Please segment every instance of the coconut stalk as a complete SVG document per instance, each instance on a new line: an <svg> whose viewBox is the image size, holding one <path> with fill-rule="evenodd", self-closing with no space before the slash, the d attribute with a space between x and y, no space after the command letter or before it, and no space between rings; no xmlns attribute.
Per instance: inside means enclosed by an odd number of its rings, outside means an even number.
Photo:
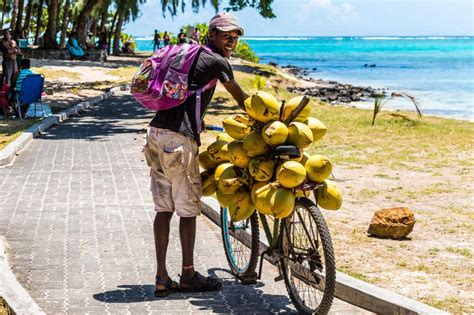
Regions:
<svg viewBox="0 0 474 315"><path fill-rule="evenodd" d="M308 103L309 103L310 99L307 95L304 95L300 103L290 114L284 122L284 124L288 126L301 112Z"/></svg>

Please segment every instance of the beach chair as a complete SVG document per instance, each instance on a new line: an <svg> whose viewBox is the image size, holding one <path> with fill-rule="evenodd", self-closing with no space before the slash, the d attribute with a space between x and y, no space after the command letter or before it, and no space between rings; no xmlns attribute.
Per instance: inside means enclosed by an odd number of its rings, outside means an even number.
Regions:
<svg viewBox="0 0 474 315"><path fill-rule="evenodd" d="M31 104L34 104L34 113L36 118L36 106L41 106L42 117L45 115L42 100L42 95L44 83L44 76L41 74L30 74L23 79L21 91L16 95L16 108L19 118L22 119L22 107L24 108Z"/></svg>

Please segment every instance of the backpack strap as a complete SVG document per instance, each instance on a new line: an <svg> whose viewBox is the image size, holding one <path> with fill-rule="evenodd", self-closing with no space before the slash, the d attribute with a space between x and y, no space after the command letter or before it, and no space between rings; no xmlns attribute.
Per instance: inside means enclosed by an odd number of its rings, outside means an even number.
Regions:
<svg viewBox="0 0 474 315"><path fill-rule="evenodd" d="M217 82L217 79L213 79L203 87L195 91L196 95L195 119L196 122L197 132L200 133L202 132L202 128L201 105L201 93L212 88L216 86Z"/></svg>

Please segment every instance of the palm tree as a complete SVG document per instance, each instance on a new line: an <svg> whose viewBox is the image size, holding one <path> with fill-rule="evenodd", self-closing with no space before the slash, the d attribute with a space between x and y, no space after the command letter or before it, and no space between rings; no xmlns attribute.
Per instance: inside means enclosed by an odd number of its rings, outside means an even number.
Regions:
<svg viewBox="0 0 474 315"><path fill-rule="evenodd" d="M22 28L23 16L24 4L24 0L18 0L18 9L16 22L14 25L12 22L11 27L14 28L17 32L21 32Z"/></svg>
<svg viewBox="0 0 474 315"><path fill-rule="evenodd" d="M28 38L29 34L31 17L33 9L33 0L28 0L27 6L26 9L26 13L24 27L27 33L25 34Z"/></svg>
<svg viewBox="0 0 474 315"><path fill-rule="evenodd" d="M41 28L41 20L43 8L44 2L44 0L40 0L40 1L37 8L37 13L36 28L34 44L36 45L38 44L40 28Z"/></svg>
<svg viewBox="0 0 474 315"><path fill-rule="evenodd" d="M49 0L48 7L48 22L46 31L43 36L43 47L49 49L57 49L58 45L56 40L57 26L58 8L59 4L59 0Z"/></svg>
<svg viewBox="0 0 474 315"><path fill-rule="evenodd" d="M67 31L67 27L70 14L70 8L71 2L70 0L66 0L65 6L64 6L62 19L61 26L60 41L59 46L60 48L64 47L65 43L65 40Z"/></svg>
<svg viewBox="0 0 474 315"><path fill-rule="evenodd" d="M138 16L139 12L139 5L145 3L146 0L116 0L117 11L118 15L117 26L116 24L115 30L113 46L113 54L120 54L120 46L121 34L123 23L131 20L135 20Z"/></svg>
<svg viewBox="0 0 474 315"><path fill-rule="evenodd" d="M11 18L10 28L13 29L13 28L16 24L16 22L18 7L19 1L17 0L13 0L13 5L12 9Z"/></svg>
<svg viewBox="0 0 474 315"><path fill-rule="evenodd" d="M90 15L90 14L95 6L100 3L101 0L84 0L84 5L78 17L76 26L77 38L80 45L82 45L85 43L88 30L87 29L87 20Z"/></svg>

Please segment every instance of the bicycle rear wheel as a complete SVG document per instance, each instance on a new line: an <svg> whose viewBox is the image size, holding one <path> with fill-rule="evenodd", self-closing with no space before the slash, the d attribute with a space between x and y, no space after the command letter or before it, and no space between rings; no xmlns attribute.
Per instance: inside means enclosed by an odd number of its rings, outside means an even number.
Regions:
<svg viewBox="0 0 474 315"><path fill-rule="evenodd" d="M259 226L257 213L255 210L249 218L238 222L233 222L230 217L229 212L227 208L221 208L221 228L222 236L226 257L233 275L240 279L245 284L256 283L257 276L255 271L258 260L259 250ZM238 235L242 241L237 240Z"/></svg>
<svg viewBox="0 0 474 315"><path fill-rule="evenodd" d="M302 314L327 314L334 298L336 269L332 244L328 228L322 215L316 205L310 200L306 198L297 198L293 214L283 220L280 235L280 242L282 255L280 266L290 298L297 309Z"/></svg>

